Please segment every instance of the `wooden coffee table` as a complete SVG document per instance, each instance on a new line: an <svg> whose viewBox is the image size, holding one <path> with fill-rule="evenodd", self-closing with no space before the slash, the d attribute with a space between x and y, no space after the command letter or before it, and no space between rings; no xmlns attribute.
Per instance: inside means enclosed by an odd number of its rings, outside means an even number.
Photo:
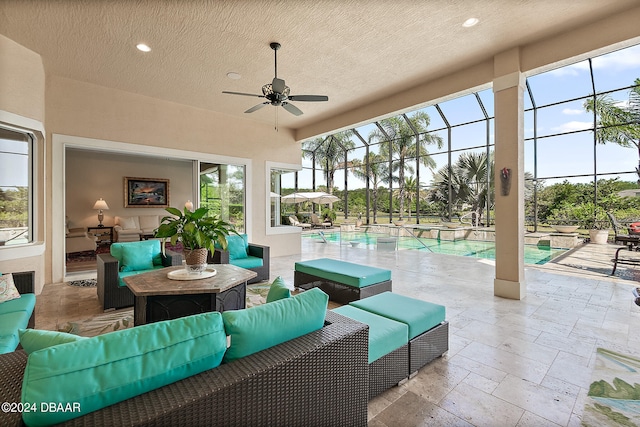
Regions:
<svg viewBox="0 0 640 427"><path fill-rule="evenodd" d="M230 264L216 264L212 266L217 270L216 276L195 280L172 280L167 277L167 273L185 268L181 266L165 268L124 278L124 282L134 295L134 324L137 326L164 320L168 320L204 312L233 310L245 308L246 300L246 289L247 281L257 276L256 272L238 267Z"/></svg>

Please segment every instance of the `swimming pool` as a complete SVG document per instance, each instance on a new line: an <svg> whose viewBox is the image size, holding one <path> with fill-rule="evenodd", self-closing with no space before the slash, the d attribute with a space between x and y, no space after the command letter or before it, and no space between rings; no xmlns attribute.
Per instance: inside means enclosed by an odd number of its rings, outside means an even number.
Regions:
<svg viewBox="0 0 640 427"><path fill-rule="evenodd" d="M495 243L486 241L463 240L449 241L427 238L397 237L397 250L417 250L445 254L495 260ZM389 237L385 234L375 233L363 233L343 232L342 237L340 232L323 232L323 236L319 233L305 233L302 237L322 241L322 236L329 243L347 245L351 244L370 249L375 249L378 237ZM524 263L541 265L566 252L569 249L553 248L546 246L524 245Z"/></svg>

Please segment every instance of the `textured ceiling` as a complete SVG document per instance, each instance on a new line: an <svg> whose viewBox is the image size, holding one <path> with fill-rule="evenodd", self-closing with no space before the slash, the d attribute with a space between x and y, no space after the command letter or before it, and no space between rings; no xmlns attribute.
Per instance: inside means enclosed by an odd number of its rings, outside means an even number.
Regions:
<svg viewBox="0 0 640 427"><path fill-rule="evenodd" d="M278 76L286 80L292 94L318 94L330 96L327 103L294 102L305 114L297 118L278 107L279 125L296 129L344 112L476 62L512 47L528 43L636 6L637 0L343 0L226 0L222 1L160 0L58 0L54 1L4 0L0 3L0 33L41 55L47 73L273 124L276 108L268 106L249 115L242 113L262 99L222 94L223 90L261 94L261 85L271 82L274 74L273 51L268 47L271 41L281 42L282 47L278 52ZM474 28L463 28L461 24L469 17L481 19ZM142 41L152 47L151 53L141 53L134 46ZM225 75L232 71L242 74L241 80L231 80Z"/></svg>

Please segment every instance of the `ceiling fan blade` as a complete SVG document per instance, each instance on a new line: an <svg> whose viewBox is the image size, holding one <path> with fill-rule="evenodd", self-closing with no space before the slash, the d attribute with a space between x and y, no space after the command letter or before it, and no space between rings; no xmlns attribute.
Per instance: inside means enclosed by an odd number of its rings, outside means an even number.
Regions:
<svg viewBox="0 0 640 427"><path fill-rule="evenodd" d="M303 112L298 108L292 104L285 102L283 102L282 105L283 108L289 112L295 115L295 116L299 116L303 114Z"/></svg>
<svg viewBox="0 0 640 427"><path fill-rule="evenodd" d="M328 96L316 95L297 95L293 96L289 96L288 99L298 101L311 102L328 101Z"/></svg>
<svg viewBox="0 0 640 427"><path fill-rule="evenodd" d="M256 105L245 111L245 113L251 113L260 109L266 105L270 104L270 102L265 102Z"/></svg>
<svg viewBox="0 0 640 427"><path fill-rule="evenodd" d="M283 79L279 79L275 77L272 82L272 89L274 93L278 93L282 94L286 87L285 82Z"/></svg>
<svg viewBox="0 0 640 427"><path fill-rule="evenodd" d="M264 95L251 94L247 93L236 92L228 91L224 91L221 93L225 94L229 94L247 96L264 98Z"/></svg>

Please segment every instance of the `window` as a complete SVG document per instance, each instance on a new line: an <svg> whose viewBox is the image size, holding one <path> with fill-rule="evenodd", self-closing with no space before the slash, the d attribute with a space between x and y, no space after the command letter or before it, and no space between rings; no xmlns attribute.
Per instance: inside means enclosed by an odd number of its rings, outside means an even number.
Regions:
<svg viewBox="0 0 640 427"><path fill-rule="evenodd" d="M33 148L35 137L29 133L0 127L0 246L11 246L29 243L33 241Z"/></svg>
<svg viewBox="0 0 640 427"><path fill-rule="evenodd" d="M266 201L267 207L267 234L278 234L299 232L298 228L292 227L288 217L295 214L299 205L283 202L281 198L298 190L298 172L300 166L289 164L266 162L267 184L267 188L268 200Z"/></svg>
<svg viewBox="0 0 640 427"><path fill-rule="evenodd" d="M219 164L200 162L200 206L209 208L214 213L218 215L224 220L230 222L238 232L245 232L245 167L242 165Z"/></svg>

